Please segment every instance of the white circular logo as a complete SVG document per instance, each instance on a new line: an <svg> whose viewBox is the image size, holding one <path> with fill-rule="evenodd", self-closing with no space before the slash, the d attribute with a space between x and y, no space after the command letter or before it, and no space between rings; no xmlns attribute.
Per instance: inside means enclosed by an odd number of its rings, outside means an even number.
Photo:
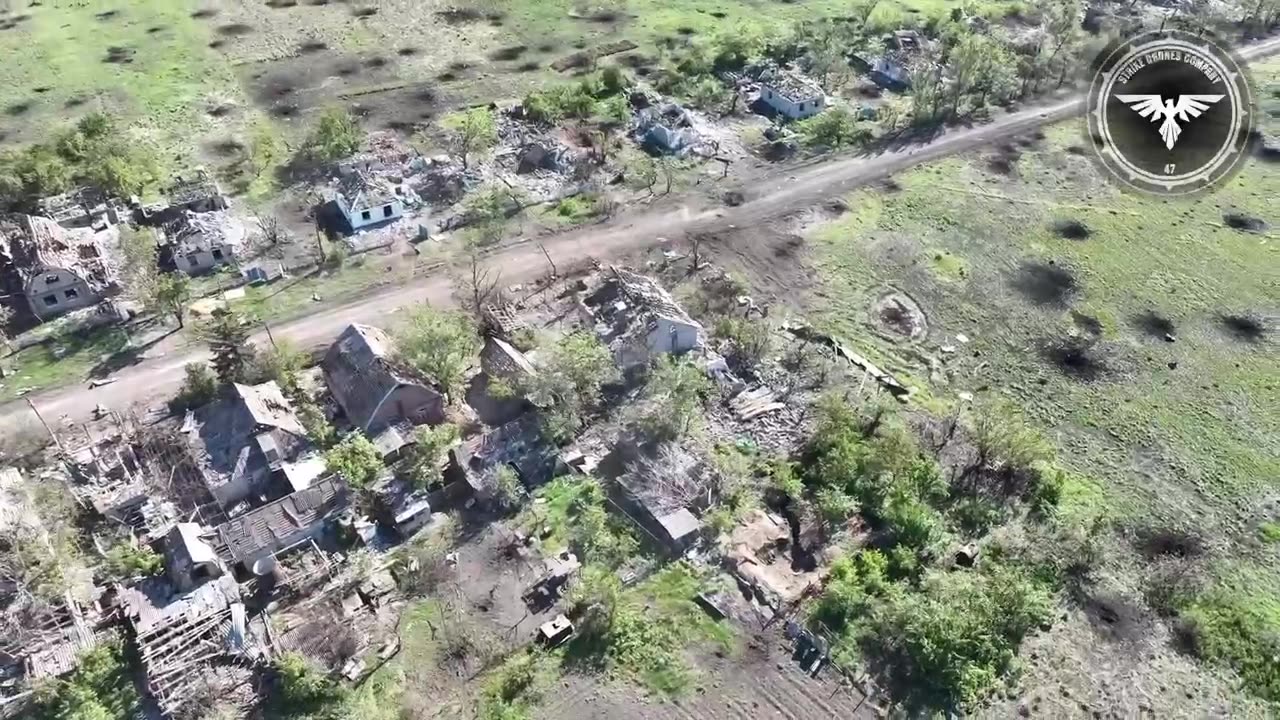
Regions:
<svg viewBox="0 0 1280 720"><path fill-rule="evenodd" d="M1169 195L1187 195L1211 189L1232 175L1244 162L1253 125L1251 85L1240 61L1209 38L1175 30L1145 33L1113 45L1098 58L1088 98L1088 127L1096 157L1104 168L1127 187L1145 192Z"/></svg>

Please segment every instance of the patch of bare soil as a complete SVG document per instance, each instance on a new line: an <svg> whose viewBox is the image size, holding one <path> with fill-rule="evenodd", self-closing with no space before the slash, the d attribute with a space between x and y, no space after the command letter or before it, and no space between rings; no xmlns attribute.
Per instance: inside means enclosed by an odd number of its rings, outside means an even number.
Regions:
<svg viewBox="0 0 1280 720"><path fill-rule="evenodd" d="M1149 612L1143 607L1111 592L1091 588L1080 591L1081 596L1077 599L1096 633L1109 640L1119 642L1130 642L1141 639L1146 635L1150 623Z"/></svg>
<svg viewBox="0 0 1280 720"><path fill-rule="evenodd" d="M1263 318L1257 314L1247 313L1245 314L1225 314L1220 316L1220 322L1224 330L1232 337L1243 342L1258 343L1265 339L1268 332L1267 326Z"/></svg>
<svg viewBox="0 0 1280 720"><path fill-rule="evenodd" d="M1230 228L1244 232L1263 233L1268 229L1268 224L1260 218L1237 212L1228 212L1223 215L1223 222Z"/></svg>
<svg viewBox="0 0 1280 720"><path fill-rule="evenodd" d="M1082 241L1088 239L1092 234L1092 230L1085 224L1081 221L1073 219L1065 219L1054 222L1052 229L1054 233L1060 237L1065 239L1078 240Z"/></svg>
<svg viewBox="0 0 1280 720"><path fill-rule="evenodd" d="M789 306L797 306L804 302L804 296L814 284L814 275L806 260L804 239L789 228L781 226L785 221L728 229L703 235L700 252L713 263L732 273L739 273L745 276L748 285L756 295L752 299L761 306L778 301ZM684 253L689 253L688 245L676 244L671 249Z"/></svg>
<svg viewBox="0 0 1280 720"><path fill-rule="evenodd" d="M1064 338L1049 340L1043 343L1041 350L1042 358L1054 366L1064 375L1085 382L1094 381L1110 372L1109 355L1104 346L1091 339L1071 336Z"/></svg>
<svg viewBox="0 0 1280 720"><path fill-rule="evenodd" d="M1007 142L996 146L996 152L987 158L987 166L990 171L997 174L1007 176L1013 175L1016 170L1016 166L1022 154L1021 149L1015 143Z"/></svg>
<svg viewBox="0 0 1280 720"><path fill-rule="evenodd" d="M1079 290L1074 274L1068 269L1059 265L1053 260L1046 263L1037 261L1024 263L1019 269L1013 283L1014 287L1029 300L1035 304L1047 306L1066 306Z"/></svg>
<svg viewBox="0 0 1280 720"><path fill-rule="evenodd" d="M1176 330L1176 324L1170 319L1153 310L1149 310L1131 318L1130 323L1132 327L1150 337L1156 339L1166 340L1174 337Z"/></svg>
<svg viewBox="0 0 1280 720"><path fill-rule="evenodd" d="M918 339L927 333L927 322L925 314L914 299L902 291L892 290L882 295L873 305L871 311L871 320L874 326L886 334L911 339Z"/></svg>

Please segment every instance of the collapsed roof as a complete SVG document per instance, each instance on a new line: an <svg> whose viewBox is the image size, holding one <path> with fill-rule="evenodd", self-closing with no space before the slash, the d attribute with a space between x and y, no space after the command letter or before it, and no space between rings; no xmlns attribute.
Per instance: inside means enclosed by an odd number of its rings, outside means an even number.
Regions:
<svg viewBox="0 0 1280 720"><path fill-rule="evenodd" d="M256 386L233 384L229 395L197 410L188 434L197 462L211 488L254 473L273 462L272 455L278 460L291 459L307 444L306 432L276 383L269 382Z"/></svg>
<svg viewBox="0 0 1280 720"><path fill-rule="evenodd" d="M247 235L247 231L243 224L225 211L217 211L202 213L183 211L173 220L165 224L164 233L167 240L173 247L175 254L186 254L221 247L238 248L244 241Z"/></svg>
<svg viewBox="0 0 1280 720"><path fill-rule="evenodd" d="M100 293L116 285L120 278L118 259L118 232L113 226L99 232L89 228L67 229L48 218L28 215L12 214L0 217L0 267L8 265L21 276L24 284L49 269L58 269L73 272L87 283L92 290Z"/></svg>
<svg viewBox="0 0 1280 720"><path fill-rule="evenodd" d="M329 350L323 362L323 367L331 392L353 425L366 429L390 393L402 386L419 386L439 390L437 383L422 373L396 360L392 341L381 329L367 325L353 324L348 327Z"/></svg>
<svg viewBox="0 0 1280 720"><path fill-rule="evenodd" d="M272 554L288 548L289 544L301 534L307 532L336 512L345 508L350 500L346 484L335 476L314 483L310 488L289 495L220 525L217 531L230 560L234 562L251 561L265 553Z"/></svg>

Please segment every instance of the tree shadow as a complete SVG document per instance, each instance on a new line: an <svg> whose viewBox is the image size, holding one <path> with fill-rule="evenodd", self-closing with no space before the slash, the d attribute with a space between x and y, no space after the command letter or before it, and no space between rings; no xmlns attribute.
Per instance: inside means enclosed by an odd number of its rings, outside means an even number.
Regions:
<svg viewBox="0 0 1280 720"><path fill-rule="evenodd" d="M136 365L145 359L145 354L148 350L181 330L176 325L169 328L163 333L154 337L140 345L134 345L130 343L100 361L91 368L88 374L89 379L104 379L125 368Z"/></svg>

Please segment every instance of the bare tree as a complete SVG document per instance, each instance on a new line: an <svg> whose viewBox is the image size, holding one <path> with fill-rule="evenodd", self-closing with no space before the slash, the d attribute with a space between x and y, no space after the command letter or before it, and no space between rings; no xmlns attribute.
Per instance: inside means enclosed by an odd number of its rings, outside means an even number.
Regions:
<svg viewBox="0 0 1280 720"><path fill-rule="evenodd" d="M289 239L287 231L277 217L273 215L257 216L257 224L265 242L268 247L275 247L283 243L287 243Z"/></svg>
<svg viewBox="0 0 1280 720"><path fill-rule="evenodd" d="M482 262L479 248L474 242L467 245L468 265L466 273L462 280L463 287L466 294L465 302L467 311L472 315L477 326L484 326L484 306L494 303L500 294L499 287L501 272L485 267Z"/></svg>
<svg viewBox="0 0 1280 720"><path fill-rule="evenodd" d="M629 472L632 486L655 502L659 507L673 511L693 504L710 502L715 485L713 476L697 457L676 443L663 443L652 457L644 456L631 465Z"/></svg>

